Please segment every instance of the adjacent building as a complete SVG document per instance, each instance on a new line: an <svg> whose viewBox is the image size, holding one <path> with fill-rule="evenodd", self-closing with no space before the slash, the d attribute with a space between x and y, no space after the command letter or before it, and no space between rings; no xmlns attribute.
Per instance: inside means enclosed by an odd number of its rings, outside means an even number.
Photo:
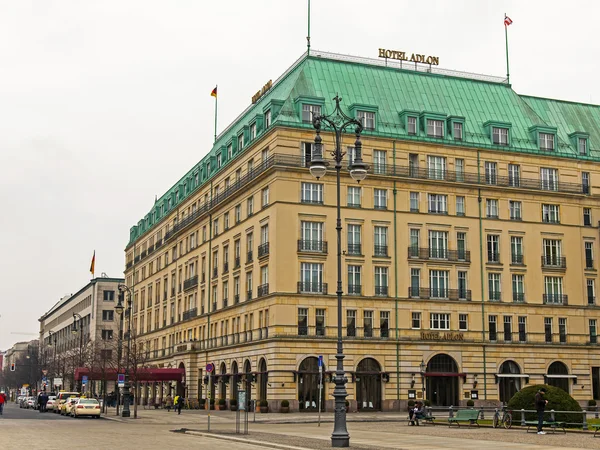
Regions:
<svg viewBox="0 0 600 450"><path fill-rule="evenodd" d="M368 177L358 185L342 170L343 334L350 407L359 410L394 409L414 398L425 398L435 405L459 405L470 399L490 403L505 401L526 384L546 383L561 387L581 402L600 397L600 354L596 343L600 311L595 294L599 267L600 106L520 95L503 79L338 55L314 51L301 57L221 133L211 150L170 189L131 230L125 253L125 280L133 292L132 333L145 344L149 366L185 368L187 380L176 387L188 397L234 398L243 387L253 399L267 400L274 411L285 398L295 410L315 410L318 405L318 357L323 355L325 386L323 406L331 409L337 328L336 287L336 181L333 171L317 181L308 172L315 134L311 116L331 112L338 93L346 114L363 121L363 158L370 166ZM355 156L353 129L343 142L346 164ZM326 128L322 133L326 153L333 148L333 138ZM58 329L71 325L68 311L61 322L43 327ZM163 390L149 385L141 397L157 397ZM217 367L208 387L205 368L211 362ZM96 316L104 306L102 294L97 299Z"/></svg>
<svg viewBox="0 0 600 450"><path fill-rule="evenodd" d="M78 367L90 367L99 372L117 369L117 348L120 319L114 309L118 296L118 286L124 283L124 279L103 277L98 277L93 279L76 293L64 297L39 318L40 326L40 346L41 360L47 372L48 385L57 389L81 389L73 377ZM95 394L103 394L100 381L90 381L83 389ZM106 388L114 391L114 381Z"/></svg>

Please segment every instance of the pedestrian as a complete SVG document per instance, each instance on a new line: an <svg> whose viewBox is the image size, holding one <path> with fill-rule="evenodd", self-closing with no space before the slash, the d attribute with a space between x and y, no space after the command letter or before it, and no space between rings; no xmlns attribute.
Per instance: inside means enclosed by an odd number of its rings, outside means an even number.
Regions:
<svg viewBox="0 0 600 450"><path fill-rule="evenodd" d="M419 401L417 401L415 407L409 410L409 418L411 422L410 425L414 426L416 421L416 423L417 427L419 424L419 419L421 419L425 417L425 413L424 409L423 402Z"/></svg>
<svg viewBox="0 0 600 450"><path fill-rule="evenodd" d="M3 390L1 393L0 391L0 415L3 415L3 409L7 398Z"/></svg>
<svg viewBox="0 0 600 450"><path fill-rule="evenodd" d="M169 395L167 395L165 402L165 406L168 412L169 412L173 405L173 400L171 396Z"/></svg>
<svg viewBox="0 0 600 450"><path fill-rule="evenodd" d="M535 405L537 413L538 418L537 435L545 435L546 433L542 430L543 426L544 418L544 413L548 400L545 399L544 396L546 392L546 388L541 387L535 396Z"/></svg>

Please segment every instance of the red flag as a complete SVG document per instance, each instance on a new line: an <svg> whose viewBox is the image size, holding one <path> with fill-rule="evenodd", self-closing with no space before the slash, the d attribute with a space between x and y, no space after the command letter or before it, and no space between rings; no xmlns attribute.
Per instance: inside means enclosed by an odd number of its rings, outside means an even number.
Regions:
<svg viewBox="0 0 600 450"><path fill-rule="evenodd" d="M512 24L513 23L512 19L511 19L507 16L505 15L504 23L506 27L507 26L508 26Z"/></svg>
<svg viewBox="0 0 600 450"><path fill-rule="evenodd" d="M93 257L91 261L90 270L90 271L93 277L94 276L95 268L95 250L93 256Z"/></svg>
<svg viewBox="0 0 600 450"><path fill-rule="evenodd" d="M216 87L212 90L211 95L212 96L216 98L217 96L217 87Z"/></svg>

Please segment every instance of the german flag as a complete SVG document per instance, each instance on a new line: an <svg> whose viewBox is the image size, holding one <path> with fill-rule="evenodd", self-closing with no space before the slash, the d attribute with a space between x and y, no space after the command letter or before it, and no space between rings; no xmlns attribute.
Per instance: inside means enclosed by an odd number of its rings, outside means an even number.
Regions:
<svg viewBox="0 0 600 450"><path fill-rule="evenodd" d="M216 87L212 90L211 95L212 96L216 98L217 96L217 87Z"/></svg>
<svg viewBox="0 0 600 450"><path fill-rule="evenodd" d="M93 276L94 276L95 268L95 250L92 258L90 267L90 271L92 275Z"/></svg>

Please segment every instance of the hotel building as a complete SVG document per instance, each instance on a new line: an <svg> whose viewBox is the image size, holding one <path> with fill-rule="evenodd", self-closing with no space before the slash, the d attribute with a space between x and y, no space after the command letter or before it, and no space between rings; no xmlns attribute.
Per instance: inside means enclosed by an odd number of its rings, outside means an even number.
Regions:
<svg viewBox="0 0 600 450"><path fill-rule="evenodd" d="M600 396L600 354L597 347L598 307L595 292L598 281L598 236L600 169L600 106L518 95L504 79L447 71L420 65L349 57L313 51L298 60L219 135L213 147L132 227L125 251L125 280L133 292L132 331L145 343L149 366L185 368L186 378L176 388L187 397L235 398L239 389L246 389L250 399L267 400L272 411L288 399L292 410L315 410L318 402L318 356L323 356L325 386L322 405L331 410L337 325L336 286L336 182L333 170L318 181L308 171L315 134L311 115L332 112L336 93L346 114L363 121L363 158L370 166L368 177L359 185L342 169L343 335L350 410L391 410L414 398L425 398L435 405L460 405L472 398L479 404L499 404L527 384L547 383L563 388L581 403ZM355 137L352 129L344 138L345 162L353 159ZM326 157L333 146L333 135L325 128L322 133ZM148 385L142 397L162 396L163 390ZM217 367L209 385L205 377L208 362Z"/></svg>

